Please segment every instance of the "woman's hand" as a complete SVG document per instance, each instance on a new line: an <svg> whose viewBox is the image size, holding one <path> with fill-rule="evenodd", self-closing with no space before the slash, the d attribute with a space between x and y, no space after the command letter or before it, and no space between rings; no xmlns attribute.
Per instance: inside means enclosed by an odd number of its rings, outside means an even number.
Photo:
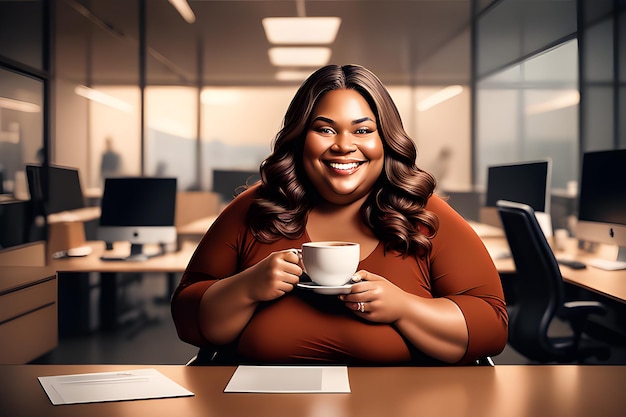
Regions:
<svg viewBox="0 0 626 417"><path fill-rule="evenodd" d="M253 266L244 271L249 290L249 297L256 302L273 300L282 296L286 293L292 291L295 285L299 282L299 278L303 271L299 264L300 259L296 251L292 250L285 250L278 252L274 252Z"/></svg>
<svg viewBox="0 0 626 417"><path fill-rule="evenodd" d="M252 317L257 306L260 302L274 300L293 290L294 286L298 283L302 270L298 264L300 259L296 250L286 250L272 253L258 263L231 277L219 280L204 292L199 312L200 316L201 332L205 339L215 344L223 344L230 343L236 339Z"/></svg>
<svg viewBox="0 0 626 417"><path fill-rule="evenodd" d="M384 323L393 323L401 317L404 303L407 294L401 289L381 276L369 272L364 270L360 270L353 275L352 280L356 284L353 284L350 294L343 295L339 296L340 300L344 301L346 307L352 310L358 315L370 321Z"/></svg>
<svg viewBox="0 0 626 417"><path fill-rule="evenodd" d="M459 361L465 353L468 341L468 333L465 318L459 307L453 301L443 297L437 298L423 298L406 292L380 276L361 270L356 273L352 280L356 282L351 289L351 293L339 297L349 309L362 318L374 322L392 324L411 343L425 353L435 358L451 363Z"/></svg>

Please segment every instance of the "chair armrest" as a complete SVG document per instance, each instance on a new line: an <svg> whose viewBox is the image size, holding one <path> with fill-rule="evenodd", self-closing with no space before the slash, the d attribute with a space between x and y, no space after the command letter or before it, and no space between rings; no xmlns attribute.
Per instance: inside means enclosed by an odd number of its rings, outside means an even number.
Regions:
<svg viewBox="0 0 626 417"><path fill-rule="evenodd" d="M596 301L571 301L563 304L565 312L569 317L576 316L587 316L591 314L606 315L606 310L605 306L601 303Z"/></svg>
<svg viewBox="0 0 626 417"><path fill-rule="evenodd" d="M574 332L574 336L577 344L583 332L587 322L588 316L593 314L600 315L606 315L606 308L602 303L594 301L571 301L563 304L565 315L569 318L570 324Z"/></svg>

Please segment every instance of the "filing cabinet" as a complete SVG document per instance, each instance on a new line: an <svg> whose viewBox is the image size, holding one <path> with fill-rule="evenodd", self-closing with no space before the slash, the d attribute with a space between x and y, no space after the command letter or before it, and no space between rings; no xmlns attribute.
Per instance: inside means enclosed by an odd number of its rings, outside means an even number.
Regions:
<svg viewBox="0 0 626 417"><path fill-rule="evenodd" d="M57 276L54 270L44 267L16 266L3 266L0 271L0 364L25 364L54 349L58 344L58 314L57 291Z"/></svg>

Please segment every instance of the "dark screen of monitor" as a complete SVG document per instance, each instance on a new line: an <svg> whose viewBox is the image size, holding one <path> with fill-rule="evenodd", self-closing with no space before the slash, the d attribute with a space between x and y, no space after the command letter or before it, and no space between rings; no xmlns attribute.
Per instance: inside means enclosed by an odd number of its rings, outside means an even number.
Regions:
<svg viewBox="0 0 626 417"><path fill-rule="evenodd" d="M32 222L30 201L17 201L13 200L0 202L0 249L2 249L24 244L30 241L29 236L29 232Z"/></svg>
<svg viewBox="0 0 626 417"><path fill-rule="evenodd" d="M49 187L47 211L50 214L70 210L83 208L85 205L84 198L79 177L78 169L49 166L48 170L49 178Z"/></svg>
<svg viewBox="0 0 626 417"><path fill-rule="evenodd" d="M173 226L175 217L176 193L176 178L122 177L118 178L106 178L101 205L101 211L100 226Z"/></svg>
<svg viewBox="0 0 626 417"><path fill-rule="evenodd" d="M583 154L579 201L579 220L626 225L626 150L614 150L612 151L590 152Z"/></svg>
<svg viewBox="0 0 626 417"><path fill-rule="evenodd" d="M224 202L230 202L238 192L242 186L250 185L261 179L258 171L226 170L213 170L213 185L212 190L219 195Z"/></svg>
<svg viewBox="0 0 626 417"><path fill-rule="evenodd" d="M43 201L46 214L52 214L70 210L85 208L85 202L80 181L79 171L74 168L55 166L48 166L46 180L43 167L35 165L28 165L26 168L30 194L33 201ZM47 193L44 189L47 183Z"/></svg>
<svg viewBox="0 0 626 417"><path fill-rule="evenodd" d="M535 211L544 212L546 209L546 201L548 182L548 176L549 162L545 161L496 166L492 166L488 168L488 178L486 200L486 206L491 207L495 207L498 200L506 200L526 204L532 207Z"/></svg>

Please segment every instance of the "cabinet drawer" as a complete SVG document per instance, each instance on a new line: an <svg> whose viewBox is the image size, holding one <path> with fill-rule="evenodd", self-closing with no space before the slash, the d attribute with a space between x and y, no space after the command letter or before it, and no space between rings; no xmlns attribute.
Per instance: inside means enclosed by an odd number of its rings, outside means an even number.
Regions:
<svg viewBox="0 0 626 417"><path fill-rule="evenodd" d="M11 320L22 315L47 305L54 303L56 309L57 291L57 279L51 279L39 283L6 293L0 296L0 323Z"/></svg>
<svg viewBox="0 0 626 417"><path fill-rule="evenodd" d="M25 364L54 349L58 344L58 323L57 303L49 306L0 324L0 364Z"/></svg>

